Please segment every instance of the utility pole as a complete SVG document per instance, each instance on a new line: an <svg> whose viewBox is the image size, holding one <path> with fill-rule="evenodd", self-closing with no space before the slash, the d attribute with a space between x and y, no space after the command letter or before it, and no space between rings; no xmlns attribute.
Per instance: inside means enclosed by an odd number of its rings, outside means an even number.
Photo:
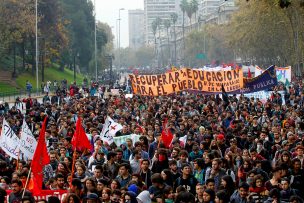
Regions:
<svg viewBox="0 0 304 203"><path fill-rule="evenodd" d="M118 68L122 67L121 66L121 55L120 51L121 53L120 46L120 20L121 22L120 11L122 10L126 10L124 8L120 8L119 11L119 20L118 18L119 22L119 27L118 25L119 29L118 42L118 46L119 60L119 67Z"/></svg>
<svg viewBox="0 0 304 203"><path fill-rule="evenodd" d="M39 52L38 47L38 0L36 0L35 3L36 19L35 18L36 22L35 28L36 42L36 91L38 96L39 90L39 83L38 76L39 78L38 71L38 67L39 59L38 50Z"/></svg>
<svg viewBox="0 0 304 203"><path fill-rule="evenodd" d="M97 33L96 26L96 0L94 0L94 41L95 57L95 79L97 83L98 79L98 75L97 60L97 40L96 31Z"/></svg>

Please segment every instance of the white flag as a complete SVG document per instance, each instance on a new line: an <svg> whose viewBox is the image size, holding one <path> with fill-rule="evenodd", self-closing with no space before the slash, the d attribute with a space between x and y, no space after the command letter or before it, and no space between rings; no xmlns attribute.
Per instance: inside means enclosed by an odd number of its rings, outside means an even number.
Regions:
<svg viewBox="0 0 304 203"><path fill-rule="evenodd" d="M112 144L114 141L113 137L115 136L116 132L117 132L123 128L119 123L117 123L108 116L103 127L102 131L100 135L101 139L109 144Z"/></svg>
<svg viewBox="0 0 304 203"><path fill-rule="evenodd" d="M1 134L0 141L0 146L5 153L11 157L17 159L20 151L20 144L19 146L20 141L19 139L6 121L5 118L3 121Z"/></svg>
<svg viewBox="0 0 304 203"><path fill-rule="evenodd" d="M33 160L32 159L34 155L35 150L37 146L37 142L28 126L25 121L26 120L23 120L22 131L21 130L20 145L20 149L24 154L25 157L31 160Z"/></svg>

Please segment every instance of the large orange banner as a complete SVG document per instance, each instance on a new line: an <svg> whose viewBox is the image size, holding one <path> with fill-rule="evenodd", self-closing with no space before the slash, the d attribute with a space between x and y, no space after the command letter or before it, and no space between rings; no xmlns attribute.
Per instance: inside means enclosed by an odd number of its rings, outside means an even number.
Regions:
<svg viewBox="0 0 304 203"><path fill-rule="evenodd" d="M192 90L204 92L222 93L222 83L227 93L228 92L232 92L243 88L243 73L242 69L237 70L219 71L212 71L196 70L185 68L172 72L156 75L135 75L133 74L129 75L131 82L134 94L149 96L155 96L168 95L176 92Z"/></svg>

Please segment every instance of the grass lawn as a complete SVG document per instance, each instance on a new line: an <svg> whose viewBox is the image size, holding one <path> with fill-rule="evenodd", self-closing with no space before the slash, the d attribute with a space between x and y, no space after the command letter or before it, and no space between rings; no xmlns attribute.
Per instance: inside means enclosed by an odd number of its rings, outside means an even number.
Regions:
<svg viewBox="0 0 304 203"><path fill-rule="evenodd" d="M59 82L64 79L67 79L69 85L70 83L74 81L73 76L73 71L65 68L64 72L59 71L58 67L54 67L46 68L45 71L44 78L45 76L44 82L49 81L54 82L52 81L57 80ZM25 89L25 85L27 80L29 80L33 87L32 92L36 91L36 75L33 76L31 73L31 69L27 72L23 73L19 75L18 76L16 80L17 86L22 89ZM18 90L16 88L6 84L0 82L0 92L7 92L14 91ZM84 78L84 76L79 74L76 74L76 78L77 84L81 84ZM41 72L39 71L38 79L39 81L39 88L40 90L41 78Z"/></svg>
<svg viewBox="0 0 304 203"><path fill-rule="evenodd" d="M17 90L16 88L11 86L10 84L5 84L7 83L0 82L0 92L6 92L8 90L12 90L10 91Z"/></svg>

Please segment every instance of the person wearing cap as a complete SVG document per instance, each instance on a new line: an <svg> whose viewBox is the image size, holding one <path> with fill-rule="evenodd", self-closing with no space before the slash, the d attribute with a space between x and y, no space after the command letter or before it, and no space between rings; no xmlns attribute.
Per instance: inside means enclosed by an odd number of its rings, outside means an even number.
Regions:
<svg viewBox="0 0 304 203"><path fill-rule="evenodd" d="M101 202L97 194L95 193L92 193L88 194L86 197L85 195L84 202L85 203L101 203Z"/></svg>
<svg viewBox="0 0 304 203"><path fill-rule="evenodd" d="M216 135L216 141L217 145L219 148L222 154L225 154L225 151L228 147L225 142L225 138L224 134L220 133L221 134Z"/></svg>

